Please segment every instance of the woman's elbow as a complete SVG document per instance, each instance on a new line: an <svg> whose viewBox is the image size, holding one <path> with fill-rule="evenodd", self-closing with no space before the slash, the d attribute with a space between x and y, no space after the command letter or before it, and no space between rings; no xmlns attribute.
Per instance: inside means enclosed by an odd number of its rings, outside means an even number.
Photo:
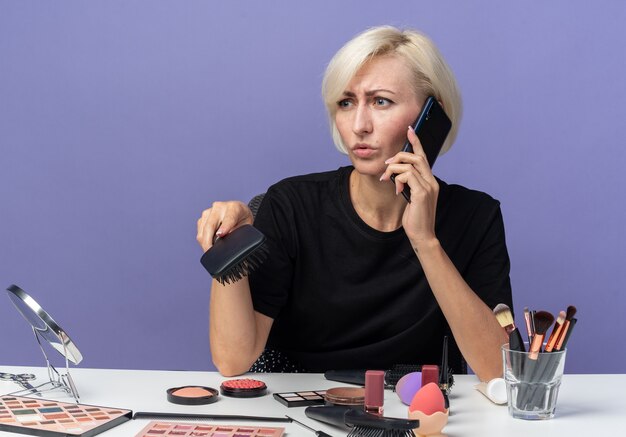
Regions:
<svg viewBox="0 0 626 437"><path fill-rule="evenodd" d="M233 358L224 358L213 356L213 363L220 374L226 377L229 377L241 375L245 373L249 370L252 365L254 360L242 360L241 357Z"/></svg>

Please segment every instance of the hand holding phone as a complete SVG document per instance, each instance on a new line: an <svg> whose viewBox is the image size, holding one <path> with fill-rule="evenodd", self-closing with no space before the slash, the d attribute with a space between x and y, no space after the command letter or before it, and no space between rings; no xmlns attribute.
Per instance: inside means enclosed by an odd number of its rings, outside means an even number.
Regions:
<svg viewBox="0 0 626 437"><path fill-rule="evenodd" d="M434 97L430 96L426 100L418 117L412 126L419 139L431 169L432 168L451 128L451 122L447 115ZM402 194L410 204L410 188L406 183ZM406 152L413 153L413 147L408 139L401 151ZM395 184L395 175L391 175L391 179Z"/></svg>

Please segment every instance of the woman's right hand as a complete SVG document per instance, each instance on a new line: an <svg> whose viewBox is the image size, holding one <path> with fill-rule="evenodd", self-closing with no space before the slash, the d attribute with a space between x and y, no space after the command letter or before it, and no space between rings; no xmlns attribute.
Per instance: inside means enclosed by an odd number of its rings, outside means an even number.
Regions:
<svg viewBox="0 0 626 437"><path fill-rule="evenodd" d="M215 237L221 237L228 234L233 230L245 224L253 224L253 216L251 211L247 205L239 201L227 201L225 202L214 202L211 207L203 211L201 216L197 222L197 240L204 252L212 247Z"/></svg>

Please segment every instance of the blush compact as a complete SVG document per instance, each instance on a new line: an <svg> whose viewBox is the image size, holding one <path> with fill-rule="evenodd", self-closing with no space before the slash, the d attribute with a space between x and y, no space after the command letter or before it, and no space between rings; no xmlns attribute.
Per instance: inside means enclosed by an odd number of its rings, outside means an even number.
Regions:
<svg viewBox="0 0 626 437"><path fill-rule="evenodd" d="M197 386L184 386L180 387L175 387L167 390L167 400L172 403L183 405L205 405L217 401L219 394L217 390L211 387Z"/></svg>
<svg viewBox="0 0 626 437"><path fill-rule="evenodd" d="M263 381L247 378L237 379L227 380L222 383L220 387L220 391L222 395L232 397L242 398L257 397L265 395L267 391L267 386Z"/></svg>

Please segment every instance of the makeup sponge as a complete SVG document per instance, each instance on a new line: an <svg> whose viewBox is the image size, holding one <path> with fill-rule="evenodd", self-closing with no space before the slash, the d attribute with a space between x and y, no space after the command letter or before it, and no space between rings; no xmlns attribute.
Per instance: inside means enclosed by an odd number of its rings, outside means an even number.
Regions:
<svg viewBox="0 0 626 437"><path fill-rule="evenodd" d="M413 398L417 392L421 387L422 380L422 376L421 372L412 372L403 376L397 383L395 388L396 392L402 403L406 405L410 405Z"/></svg>
<svg viewBox="0 0 626 437"><path fill-rule="evenodd" d="M445 401L442 392L436 383L429 383L417 391L410 404L409 409L410 412L415 411L420 411L427 415L431 415L436 412L445 412Z"/></svg>
<svg viewBox="0 0 626 437"><path fill-rule="evenodd" d="M419 427L413 430L416 436L437 436L441 435L441 431L447 423L448 417L448 411L445 407L445 401L442 393L438 385L434 383L428 383L419 390L415 395L409 407L408 418L412 420L419 420Z"/></svg>

